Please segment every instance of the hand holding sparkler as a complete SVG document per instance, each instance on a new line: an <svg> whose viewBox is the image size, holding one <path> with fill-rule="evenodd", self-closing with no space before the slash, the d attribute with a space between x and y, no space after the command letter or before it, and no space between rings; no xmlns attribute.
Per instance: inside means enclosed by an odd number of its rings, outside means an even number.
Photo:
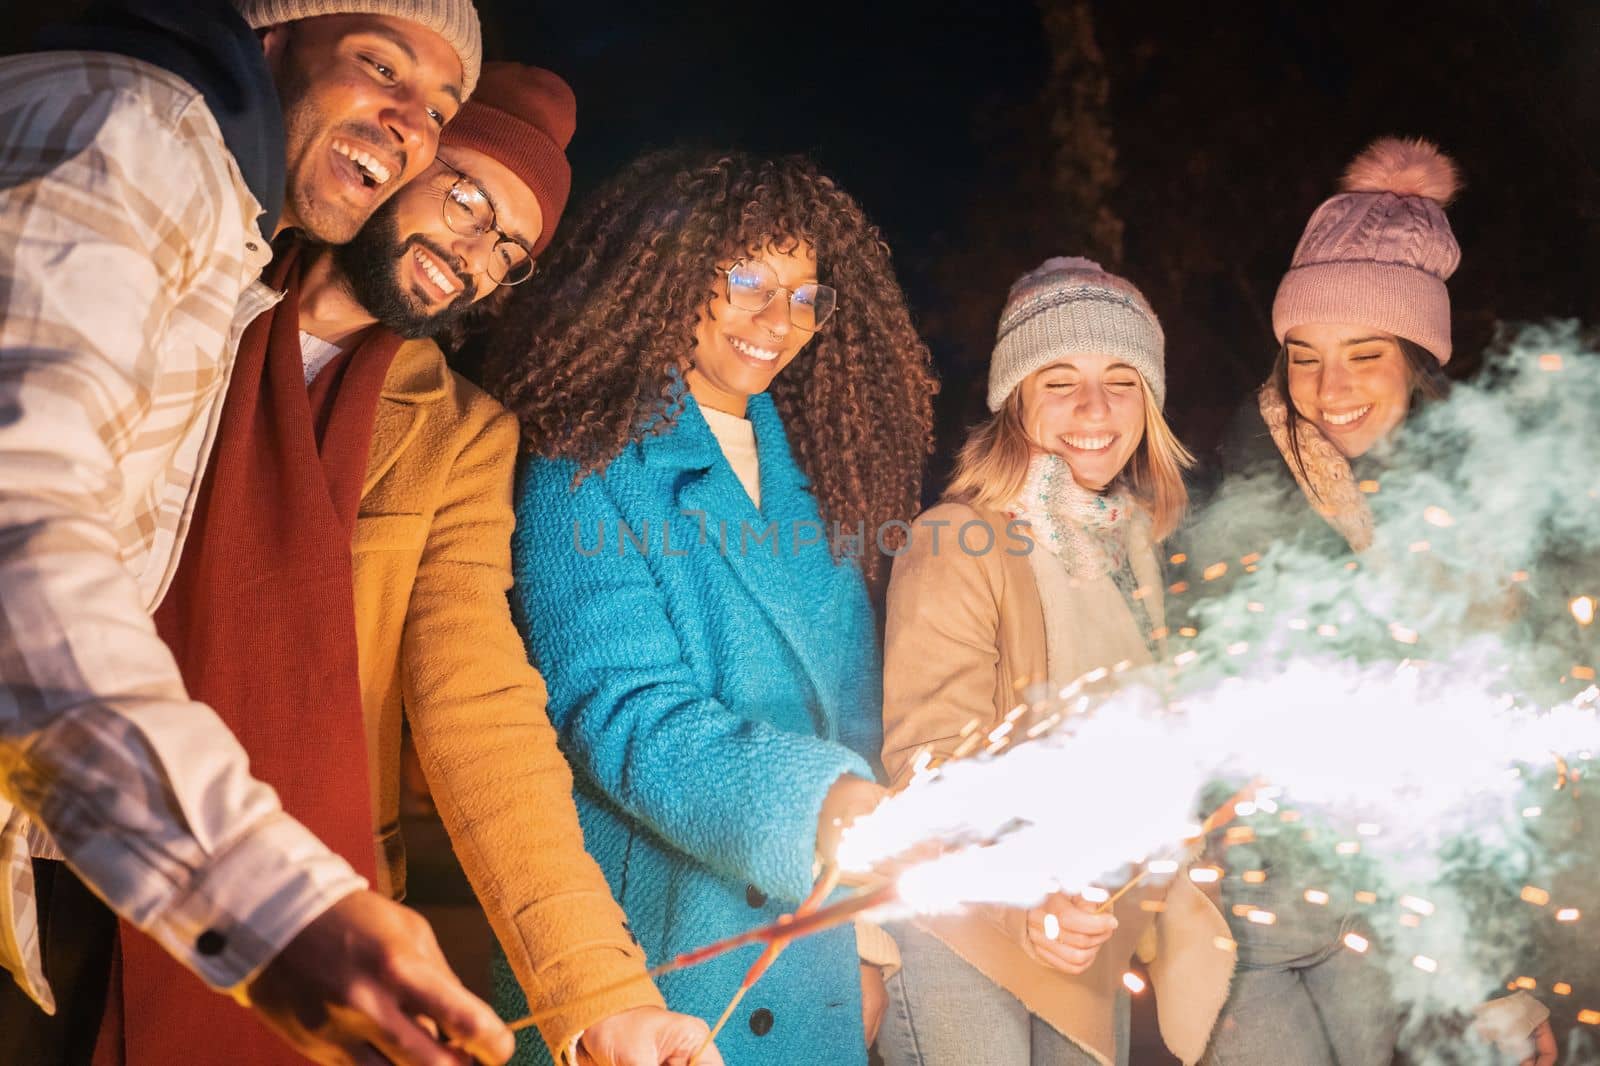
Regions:
<svg viewBox="0 0 1600 1066"><path fill-rule="evenodd" d="M1038 961L1071 975L1081 974L1092 966L1100 948L1113 936L1119 924L1112 914L1103 912L1099 904L1058 892L1051 894L1040 906L1027 910L1027 949Z"/></svg>

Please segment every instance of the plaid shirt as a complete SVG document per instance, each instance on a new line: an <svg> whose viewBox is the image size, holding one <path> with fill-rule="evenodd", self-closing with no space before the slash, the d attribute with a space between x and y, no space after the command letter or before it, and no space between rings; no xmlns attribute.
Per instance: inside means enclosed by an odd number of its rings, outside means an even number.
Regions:
<svg viewBox="0 0 1600 1066"><path fill-rule="evenodd" d="M0 962L47 1011L54 1003L40 965L30 854L48 854L52 846L111 906L215 987L236 993L306 923L364 881L283 810L273 790L251 777L243 750L209 707L188 700L175 664L149 618L176 568L243 326L277 297L255 279L271 253L255 222L259 212L202 97L185 82L147 63L104 53L56 52L0 59L0 826Z"/></svg>

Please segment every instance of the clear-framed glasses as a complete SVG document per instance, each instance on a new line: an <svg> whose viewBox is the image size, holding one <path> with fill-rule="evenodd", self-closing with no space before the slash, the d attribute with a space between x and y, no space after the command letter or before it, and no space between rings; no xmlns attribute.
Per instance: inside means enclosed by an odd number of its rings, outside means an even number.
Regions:
<svg viewBox="0 0 1600 1066"><path fill-rule="evenodd" d="M740 258L721 272L726 275L729 301L734 307L753 313L763 311L780 292L787 296L789 323L810 333L819 330L834 312L837 302L837 291L827 285L807 283L790 290L779 285L777 275L771 266L760 260Z"/></svg>
<svg viewBox="0 0 1600 1066"><path fill-rule="evenodd" d="M534 269L533 259L528 248L512 239L497 227L494 207L482 185L437 155L435 160L456 175L456 179L444 196L443 215L448 228L462 236L479 237L493 231L498 239L491 252L485 273L497 285L510 286L518 284L532 276Z"/></svg>

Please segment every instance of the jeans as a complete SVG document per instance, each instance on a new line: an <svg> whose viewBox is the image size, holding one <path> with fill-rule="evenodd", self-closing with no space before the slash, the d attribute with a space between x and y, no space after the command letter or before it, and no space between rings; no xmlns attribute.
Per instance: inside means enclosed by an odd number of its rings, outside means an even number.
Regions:
<svg viewBox="0 0 1600 1066"><path fill-rule="evenodd" d="M995 984L932 935L906 923L889 927L901 951L902 969L887 981L889 1003L876 1046L885 1066L1096 1066L1096 1058L1027 1010L1017 998ZM1118 997L1116 1026L1119 1052L1117 1066L1126 1066L1130 1007L1126 994Z"/></svg>
<svg viewBox="0 0 1600 1066"><path fill-rule="evenodd" d="M1387 973L1375 941L1364 954L1346 947L1342 938L1353 931L1373 939L1362 920L1336 906L1308 904L1286 880L1277 887L1243 885L1230 876L1224 884L1225 911L1238 947L1238 962L1230 993L1201 1064L1209 1066L1388 1066L1394 1054L1399 1022ZM1273 912L1277 921L1265 926L1231 913L1233 905L1243 903Z"/></svg>

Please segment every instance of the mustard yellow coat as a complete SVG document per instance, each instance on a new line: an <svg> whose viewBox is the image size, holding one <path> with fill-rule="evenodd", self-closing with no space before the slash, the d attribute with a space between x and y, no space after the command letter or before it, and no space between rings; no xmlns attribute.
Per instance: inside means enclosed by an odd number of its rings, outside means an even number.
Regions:
<svg viewBox="0 0 1600 1066"><path fill-rule="evenodd" d="M403 343L386 378L377 413L354 539L354 596L380 889L403 896L405 869L399 819L402 714L409 722L417 752L453 847L534 1010L556 1006L637 975L632 986L555 1013L540 1029L557 1058L582 1029L620 1010L662 1003L599 868L584 850L568 768L546 714L546 687L529 660L508 608L512 495L518 436L515 418L494 400L450 371L439 348L429 340Z"/></svg>

